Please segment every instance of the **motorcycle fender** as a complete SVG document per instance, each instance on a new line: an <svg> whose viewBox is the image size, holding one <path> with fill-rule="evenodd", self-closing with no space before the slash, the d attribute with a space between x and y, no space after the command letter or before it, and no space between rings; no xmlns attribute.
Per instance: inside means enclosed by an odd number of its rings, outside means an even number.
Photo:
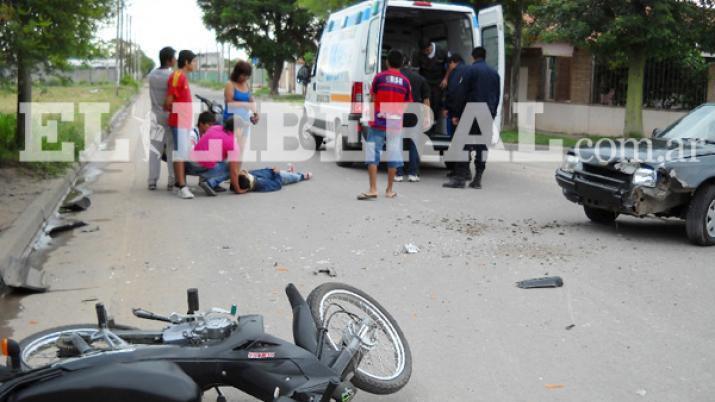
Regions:
<svg viewBox="0 0 715 402"><path fill-rule="evenodd" d="M201 402L201 391L195 382L174 363L159 361L152 362L118 363L75 371L68 371L56 378L37 383L23 389L8 400L12 402L136 402Z"/></svg>

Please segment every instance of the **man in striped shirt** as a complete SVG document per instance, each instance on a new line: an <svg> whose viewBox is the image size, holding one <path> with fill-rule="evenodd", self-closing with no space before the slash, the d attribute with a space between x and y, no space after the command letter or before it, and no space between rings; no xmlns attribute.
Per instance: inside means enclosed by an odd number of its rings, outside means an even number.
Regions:
<svg viewBox="0 0 715 402"><path fill-rule="evenodd" d="M370 122L365 147L365 158L368 167L370 190L357 196L359 200L374 200L378 197L377 184L377 173L382 149L387 142L388 166L388 183L385 195L388 198L393 198L398 194L392 190L398 166L402 168L402 138L401 134L404 110L407 103L412 102L412 93L409 81L399 70L403 62L403 56L398 50L391 50L387 57L388 69L377 74L373 80L370 92L373 105L373 118Z"/></svg>

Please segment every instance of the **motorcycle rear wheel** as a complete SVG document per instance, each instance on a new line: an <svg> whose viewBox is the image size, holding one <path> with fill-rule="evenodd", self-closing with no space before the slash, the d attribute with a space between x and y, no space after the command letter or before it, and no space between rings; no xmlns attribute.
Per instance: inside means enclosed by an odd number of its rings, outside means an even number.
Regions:
<svg viewBox="0 0 715 402"><path fill-rule="evenodd" d="M341 338L346 326L352 321L351 314L361 318L370 317L377 325L377 345L364 353L351 382L358 388L369 393L383 395L395 393L404 387L410 379L412 368L411 351L403 333L396 321L376 300L364 292L348 285L337 283L326 283L313 290L307 300L316 322L327 326L328 331L326 335L329 345L338 351L342 342ZM330 318L330 323L324 322Z"/></svg>

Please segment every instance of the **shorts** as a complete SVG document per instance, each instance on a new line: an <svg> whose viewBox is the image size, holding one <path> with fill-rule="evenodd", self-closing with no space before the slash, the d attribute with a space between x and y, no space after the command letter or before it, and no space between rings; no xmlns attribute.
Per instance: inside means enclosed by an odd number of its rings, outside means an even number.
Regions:
<svg viewBox="0 0 715 402"><path fill-rule="evenodd" d="M189 159L189 154L191 146L191 141L190 141L192 129L188 128L182 128L172 127L171 129L174 148L173 161L185 161Z"/></svg>
<svg viewBox="0 0 715 402"><path fill-rule="evenodd" d="M370 127L368 131L367 138L365 144L365 163L369 165L379 165L381 158L381 153L387 142L386 152L387 150L387 164L388 168L398 168L403 166L402 149L402 137L401 132L390 132L389 134L384 131Z"/></svg>

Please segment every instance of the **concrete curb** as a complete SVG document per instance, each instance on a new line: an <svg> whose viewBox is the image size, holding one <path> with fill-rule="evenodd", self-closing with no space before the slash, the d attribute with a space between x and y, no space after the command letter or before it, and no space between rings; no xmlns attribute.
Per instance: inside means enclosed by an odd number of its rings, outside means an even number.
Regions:
<svg viewBox="0 0 715 402"><path fill-rule="evenodd" d="M45 191L29 205L6 232L0 238L0 271L2 275L2 281L5 285L13 287L22 287L27 280L27 275L24 271L24 262L31 250L32 244L38 233L42 229L69 191L81 169L79 164L75 163L63 177L51 188Z"/></svg>
<svg viewBox="0 0 715 402"><path fill-rule="evenodd" d="M4 286L17 287L26 287L29 283L36 284L42 283L41 272L33 269L27 269L25 262L32 250L33 243L38 235L58 208L60 204L70 191L84 165L76 162L68 170L61 179L50 188L46 190L35 199L0 237L0 291ZM126 112L139 99L139 94L136 94L121 108L112 117L106 131L110 132L116 127L118 119L123 116L127 117Z"/></svg>

